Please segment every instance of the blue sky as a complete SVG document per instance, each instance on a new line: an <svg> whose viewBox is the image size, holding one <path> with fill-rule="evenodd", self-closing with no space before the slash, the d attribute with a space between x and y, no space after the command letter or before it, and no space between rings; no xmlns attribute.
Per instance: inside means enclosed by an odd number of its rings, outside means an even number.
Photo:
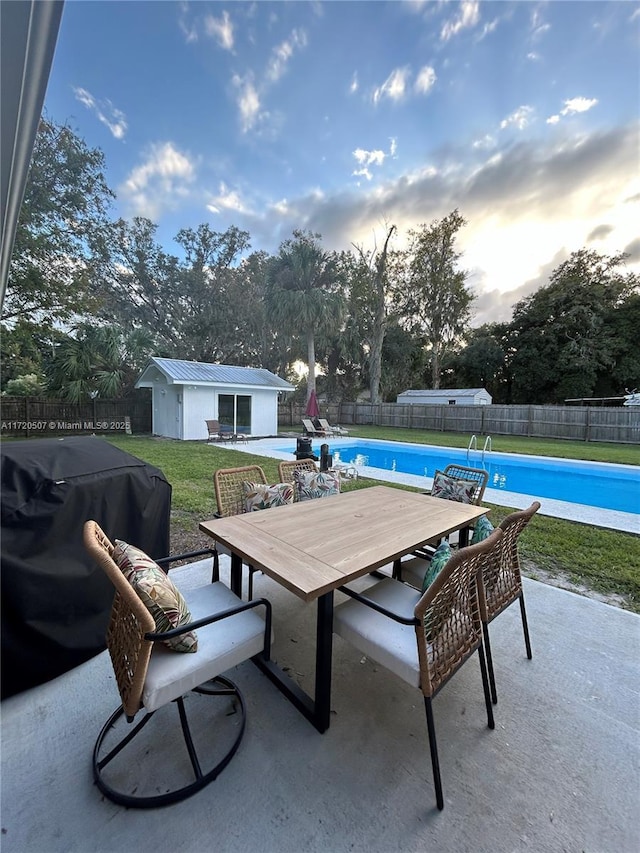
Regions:
<svg viewBox="0 0 640 853"><path fill-rule="evenodd" d="M439 219L457 207L468 222L458 237L469 284L477 295L474 324L510 319L513 303L548 281L549 273L573 251L587 246L603 252L629 251L629 268L640 271L639 75L640 3L570 0L498 2L440 2L98 2L66 0L45 106L49 118L69 124L89 145L105 152L107 181L117 194L114 216L146 216L158 224L158 238L167 250L179 254L173 239L180 228L206 223L219 232L233 224L250 231L252 248L274 253L295 227L321 232L326 249L381 245L387 223L398 226L397 248L403 245L409 229Z"/></svg>

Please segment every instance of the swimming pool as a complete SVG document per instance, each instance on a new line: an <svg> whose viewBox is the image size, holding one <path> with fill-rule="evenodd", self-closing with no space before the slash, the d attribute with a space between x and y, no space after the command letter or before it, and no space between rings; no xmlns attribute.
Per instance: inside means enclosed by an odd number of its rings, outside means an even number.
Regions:
<svg viewBox="0 0 640 853"><path fill-rule="evenodd" d="M335 461L432 478L436 470L443 470L447 464L455 463L475 467L484 467L489 473L488 489L496 489L630 513L640 513L640 467L569 460L553 457L525 456L487 451L482 465L482 452L473 450L467 459L467 451L460 449L379 441L342 440L329 446ZM281 451L293 452L295 448L282 446Z"/></svg>

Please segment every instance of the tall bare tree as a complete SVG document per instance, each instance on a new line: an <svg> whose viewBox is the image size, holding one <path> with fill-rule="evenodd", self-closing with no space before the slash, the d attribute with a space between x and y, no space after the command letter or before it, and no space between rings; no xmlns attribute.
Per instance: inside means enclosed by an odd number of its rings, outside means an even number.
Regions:
<svg viewBox="0 0 640 853"><path fill-rule="evenodd" d="M390 299L388 273L389 243L396 229L396 225L391 225L388 229L382 250L378 251L376 245L371 251L365 251L361 246L353 244L357 254L357 265L352 283L352 300L358 313L369 351L369 379L371 404L380 402L383 345L387 327Z"/></svg>
<svg viewBox="0 0 640 853"><path fill-rule="evenodd" d="M431 361L432 388L439 389L443 357L466 329L471 315L471 306L474 296L465 284L466 273L457 266L462 254L455 249L456 234L467 222L456 209L441 220L435 220L409 232L410 243L406 255L406 275L401 287L396 291L397 306L408 328L417 333L423 334L426 340Z"/></svg>

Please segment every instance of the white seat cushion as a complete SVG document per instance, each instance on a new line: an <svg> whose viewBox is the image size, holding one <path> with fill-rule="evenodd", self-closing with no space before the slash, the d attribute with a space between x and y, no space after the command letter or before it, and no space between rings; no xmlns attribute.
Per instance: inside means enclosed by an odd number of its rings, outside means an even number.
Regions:
<svg viewBox="0 0 640 853"><path fill-rule="evenodd" d="M191 654L179 654L158 643L154 644L143 691L143 704L147 710L153 711L210 679L241 663L262 651L264 647L264 606L259 606L254 609L235 615L198 629L198 652ZM186 591L184 595L194 621L242 603L224 584L219 582Z"/></svg>
<svg viewBox="0 0 640 853"><path fill-rule="evenodd" d="M401 624L351 598L334 609L334 632L353 645L366 655L387 668L416 688L420 688L420 676L415 626ZM398 615L409 618L413 617L415 606L422 595L418 591L398 581L386 579L365 590L363 595Z"/></svg>

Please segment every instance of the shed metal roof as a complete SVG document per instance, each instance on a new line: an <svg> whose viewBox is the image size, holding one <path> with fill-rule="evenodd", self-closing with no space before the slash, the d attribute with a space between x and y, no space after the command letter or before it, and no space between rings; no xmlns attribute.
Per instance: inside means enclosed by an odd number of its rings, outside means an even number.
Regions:
<svg viewBox="0 0 640 853"><path fill-rule="evenodd" d="M138 385L146 380L148 371L154 366L164 374L169 382L173 384L194 383L245 386L272 388L280 390L294 390L292 385L266 369L206 363L175 359L152 357L136 383Z"/></svg>
<svg viewBox="0 0 640 853"><path fill-rule="evenodd" d="M456 396L460 397L465 396L474 396L479 393L489 393L483 388L474 388L470 389L439 389L407 390L401 393L399 396L430 396L434 397L443 396L449 397Z"/></svg>

